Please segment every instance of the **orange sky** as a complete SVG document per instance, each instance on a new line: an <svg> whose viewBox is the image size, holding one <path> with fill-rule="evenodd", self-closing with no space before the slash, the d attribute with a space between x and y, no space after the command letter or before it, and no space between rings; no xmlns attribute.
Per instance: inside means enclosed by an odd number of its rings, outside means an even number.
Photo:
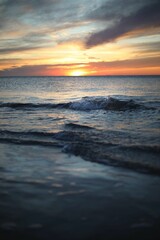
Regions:
<svg viewBox="0 0 160 240"><path fill-rule="evenodd" d="M160 5L159 1L155 0L143 0L139 2L128 0L126 5L123 0L92 0L92 6L89 2L82 0L75 1L71 0L66 1L64 0L41 0L39 5L36 0L26 1L9 1L5 0L0 2L1 6L0 45L0 76L38 76L51 75L55 76L60 75L72 76L95 75L160 75L160 19L159 15Z"/></svg>

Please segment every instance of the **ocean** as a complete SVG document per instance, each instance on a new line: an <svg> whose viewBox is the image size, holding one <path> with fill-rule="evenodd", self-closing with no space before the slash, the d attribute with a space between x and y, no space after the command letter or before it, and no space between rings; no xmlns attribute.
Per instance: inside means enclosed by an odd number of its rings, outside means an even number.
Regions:
<svg viewBox="0 0 160 240"><path fill-rule="evenodd" d="M97 76L93 77L0 77L0 197L1 218L0 222L1 236L18 239L27 238L40 239L76 239L114 239L128 239L131 235L139 239L153 239L153 233L159 234L160 218L160 160L159 156L160 148L160 127L159 123L160 117L160 76Z"/></svg>

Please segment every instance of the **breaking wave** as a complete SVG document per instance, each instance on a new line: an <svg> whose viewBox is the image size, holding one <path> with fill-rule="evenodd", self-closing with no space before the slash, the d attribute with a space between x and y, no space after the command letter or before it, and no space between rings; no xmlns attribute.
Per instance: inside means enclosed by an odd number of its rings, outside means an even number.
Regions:
<svg viewBox="0 0 160 240"><path fill-rule="evenodd" d="M82 111L91 110L96 110L100 109L107 110L125 110L136 109L142 106L137 103L136 103L132 100L121 100L111 97L85 97L80 100L75 102L71 102L69 106L69 108L76 110L84 110Z"/></svg>
<svg viewBox="0 0 160 240"><path fill-rule="evenodd" d="M140 104L131 99L129 100L123 100L111 97L84 97L80 100L71 102L54 104L52 103L19 103L7 102L9 103L1 102L0 104L0 108L5 107L16 109L20 109L25 110L29 109L46 108L46 109L51 108L61 108L75 110L85 111L96 110L101 110L99 109L106 110L121 111L130 110L143 109L141 108L148 109L152 109L148 107L147 108L144 104Z"/></svg>
<svg viewBox="0 0 160 240"><path fill-rule="evenodd" d="M112 138L105 138L102 132L95 129L88 131L88 128L86 126L70 123L72 124L64 125L70 128L67 130L61 131L54 133L48 132L24 131L20 132L12 131L0 131L0 143L7 143L25 145L37 145L51 147L61 147L63 152L64 152L80 156L85 160L102 164L110 165L128 168L140 171L151 173L160 174L160 163L159 159L160 147L158 144L151 145L133 144L124 144L115 142ZM77 132L73 130L76 128ZM80 130L83 129L83 131Z"/></svg>

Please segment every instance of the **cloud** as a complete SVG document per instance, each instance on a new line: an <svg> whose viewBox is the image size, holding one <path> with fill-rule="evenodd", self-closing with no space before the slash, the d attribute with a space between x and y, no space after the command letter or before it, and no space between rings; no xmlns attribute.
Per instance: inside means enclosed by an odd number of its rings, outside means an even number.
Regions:
<svg viewBox="0 0 160 240"><path fill-rule="evenodd" d="M52 47L62 42L68 41L70 39L75 39L76 36L83 38L85 33L78 34L81 32L85 32L85 25L87 28L86 17L86 13L88 10L88 3L86 3L86 0L66 0L31 0L27 1L23 0L0 0L0 31L1 39L4 39L4 42L0 42L2 51L8 53L13 49L17 50L26 49L43 46L49 47L49 45ZM7 51L6 48L12 48ZM93 0L94 3L97 0Z"/></svg>
<svg viewBox="0 0 160 240"><path fill-rule="evenodd" d="M6 54L10 53L8 54L21 52L33 50L40 48L41 47L37 47L33 46L35 47L25 46L23 47L15 47L11 48L10 46L10 48L6 48L0 49L1 54L5 54L8 53Z"/></svg>
<svg viewBox="0 0 160 240"><path fill-rule="evenodd" d="M15 53L39 49L51 45L52 47L54 46L53 42L51 38L47 33L33 32L30 33L25 35L25 34L22 36L9 39L1 39L0 42L0 56L1 54L3 58L4 56L4 54L8 54ZM47 45L46 43L47 41Z"/></svg>
<svg viewBox="0 0 160 240"><path fill-rule="evenodd" d="M74 63L72 64L58 64L48 65L50 64L32 65L14 66L11 67L0 71L0 77L11 76L41 76L58 75L65 75L65 71L76 68L82 68L82 66L87 66L87 64L83 63L74 64Z"/></svg>
<svg viewBox="0 0 160 240"><path fill-rule="evenodd" d="M160 66L160 58L158 55L157 57L153 57L134 59L130 59L115 61L111 61L107 62L103 61L99 62L90 62L86 63L80 62L82 63L56 64L47 64L33 65L13 66L7 69L3 70L0 71L0 77L11 76L48 76L65 75L68 70L75 69L79 69L79 68L87 70L87 72L92 74L93 73L97 75L104 75L112 71L112 74L116 73L119 74L123 72L127 75L127 70L134 69L135 72L145 68L146 69L150 70L151 69L159 68Z"/></svg>
<svg viewBox="0 0 160 240"><path fill-rule="evenodd" d="M160 58L159 56L157 57L144 58L136 59L129 59L116 61L104 62L92 62L90 63L90 67L94 68L95 67L100 68L98 69L105 68L115 68L116 70L117 66L119 68L136 68L151 67L155 67L160 65L160 64L157 64L160 62Z"/></svg>
<svg viewBox="0 0 160 240"><path fill-rule="evenodd" d="M155 38L156 31L159 26L159 12L160 4L158 0L93 0L91 1L81 0L0 0L0 48L1 56L0 61L1 69L9 69L1 71L1 75L42 75L53 75L62 72L70 67L75 67L71 64L64 65L42 65L45 64L61 63L69 61L89 63L91 67L99 69L92 62L100 62L108 57L113 56L111 59L129 58L129 54L133 58L136 54L139 58L143 56L149 57L158 55L159 48L158 39L159 35ZM114 41L120 37L125 37L129 35L129 38L123 40L116 46L113 44L100 48L89 50L82 48L82 43L86 42L86 48L90 48L95 46ZM108 63L100 63L99 67L106 66L119 64L117 63ZM140 38L143 30L145 29L142 39ZM118 63L127 65L127 61L122 63L122 61ZM104 53L108 50L108 55ZM36 64L36 66L31 66L31 64ZM124 52L120 51L123 47ZM101 50L103 53L101 56Z"/></svg>
<svg viewBox="0 0 160 240"><path fill-rule="evenodd" d="M133 48L135 48L134 52L136 53L137 51L137 54L141 54L142 56L142 53L146 53L148 56L148 54L152 54L156 55L154 54L160 55L160 42L156 42L157 41L153 42L145 43L140 43L132 45Z"/></svg>
<svg viewBox="0 0 160 240"><path fill-rule="evenodd" d="M112 19L112 26L108 27L105 28L105 29L92 34L91 35L87 40L86 43L86 47L90 48L98 45L114 41L118 38L123 36L131 32L148 28L155 28L160 26L160 0L140 1L141 5L135 5L132 0L130 0L126 6L123 11L123 6L126 1L120 1L119 7L117 7L117 5L111 5L111 2L108 3L108 8L106 3L105 7L105 11L103 8L102 14L103 13L101 17L100 16L100 8L97 15L95 13L95 19L106 21L106 22ZM118 4L118 1L114 1L114 4L116 3ZM122 9L122 11L119 10Z"/></svg>
<svg viewBox="0 0 160 240"><path fill-rule="evenodd" d="M4 30L8 28L9 29L14 29L20 26L29 26L33 28L31 29L36 29L37 27L44 28L48 27L54 29L62 26L67 23L79 22L85 14L85 10L83 14L82 8L83 4L85 4L85 0L78 1L70 0L67 1L63 0L32 0L28 1L20 0L0 0L0 28Z"/></svg>
<svg viewBox="0 0 160 240"><path fill-rule="evenodd" d="M18 66L13 66L7 69L0 71L0 75L1 77L10 76L37 76L50 75L49 73L49 69L47 69L51 66L49 65L24 65L26 66L22 66L16 67ZM54 71L53 69L53 73L54 75Z"/></svg>

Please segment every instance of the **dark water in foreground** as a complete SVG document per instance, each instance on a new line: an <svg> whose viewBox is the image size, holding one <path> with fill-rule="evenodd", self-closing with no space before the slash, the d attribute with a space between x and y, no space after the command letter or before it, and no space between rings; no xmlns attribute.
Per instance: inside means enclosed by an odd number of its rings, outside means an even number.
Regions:
<svg viewBox="0 0 160 240"><path fill-rule="evenodd" d="M160 77L61 77L25 78L0 78L0 149L1 154L0 161L0 207L1 211L0 228L2 239L104 239L159 239L160 213L160 162L159 157L160 145L159 122L160 100L159 96L160 90ZM158 238L154 238L157 233Z"/></svg>

